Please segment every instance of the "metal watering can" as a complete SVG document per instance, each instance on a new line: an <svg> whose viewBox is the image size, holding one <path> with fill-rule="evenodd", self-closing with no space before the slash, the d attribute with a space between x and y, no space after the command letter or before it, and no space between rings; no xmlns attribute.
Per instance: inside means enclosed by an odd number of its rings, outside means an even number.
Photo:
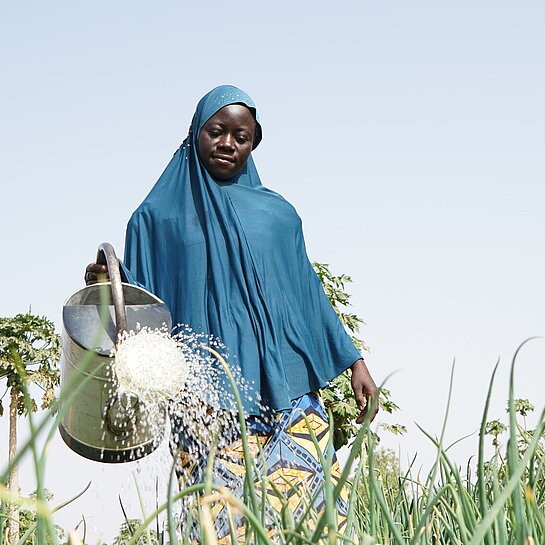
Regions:
<svg viewBox="0 0 545 545"><path fill-rule="evenodd" d="M112 372L114 361L110 355L121 332L134 330L146 326L153 329L164 327L171 329L171 315L165 303L149 292L139 287L122 282L118 262L113 247L106 242L99 246L96 262L108 266L110 282L86 286L69 297L63 308L62 352L61 357L61 407L68 405L59 430L64 441L75 452L89 459L109 463L119 463L131 461L144 457L157 447L163 434L165 421L165 408L157 406L156 414L150 419L149 408L145 411L137 398L119 394L116 388ZM78 388L79 392L68 402L67 398Z"/></svg>

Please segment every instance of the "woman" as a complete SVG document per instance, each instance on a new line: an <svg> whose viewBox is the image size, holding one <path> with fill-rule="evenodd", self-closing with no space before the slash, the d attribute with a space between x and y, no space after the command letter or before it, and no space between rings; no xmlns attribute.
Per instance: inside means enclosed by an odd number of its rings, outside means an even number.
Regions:
<svg viewBox="0 0 545 545"><path fill-rule="evenodd" d="M356 422L363 422L370 400L377 397L377 388L362 359L333 310L306 255L300 219L294 209L284 198L262 185L251 155L261 140L262 132L254 103L246 93L232 86L219 86L199 101L188 135L147 197L130 219L126 236L124 273L128 281L140 284L166 302L176 323L188 324L193 330L213 334L225 344L232 363L236 363L246 381L253 383L263 403L279 414L279 425L256 432L277 445L298 435L289 432L300 420L301 410L316 420L318 430L327 428L325 413L315 393L348 368L352 369L352 385L360 414ZM106 272L103 266L92 263L87 267L85 279L89 285ZM244 400L247 415L260 415L259 403L249 398ZM312 489L320 478L318 465L313 465ZM284 468L295 467L306 455L297 462L285 460ZM292 459L303 447L292 448Z"/></svg>

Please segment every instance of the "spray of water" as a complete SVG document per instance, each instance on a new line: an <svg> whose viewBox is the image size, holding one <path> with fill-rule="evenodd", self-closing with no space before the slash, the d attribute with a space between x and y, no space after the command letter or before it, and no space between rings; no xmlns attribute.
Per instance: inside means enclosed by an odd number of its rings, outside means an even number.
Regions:
<svg viewBox="0 0 545 545"><path fill-rule="evenodd" d="M143 328L136 332L132 331L121 336L115 348L114 355L115 359L114 370L119 389L124 393L147 403L155 403L166 402L170 399L175 399L183 388L189 372L189 363L178 342L165 331Z"/></svg>
<svg viewBox="0 0 545 545"><path fill-rule="evenodd" d="M114 405L110 404L104 416L105 427L118 430L121 448L134 445L146 445L146 452L153 450L162 442L166 429L170 428L168 443L171 457L165 456L166 447L164 441L153 457L153 467L146 463L147 458L136 447L134 459L142 458L136 466L139 473L145 467L163 482L167 481L174 459L176 475L181 489L204 481L207 461L211 452L215 453L213 472L220 474L232 455L230 448L241 436L239 413L232 387L223 367L215 354L219 354L229 368L241 398L258 408L264 422L271 423L272 413L263 406L253 385L244 380L238 367L229 360L226 347L215 337L195 332L187 326L179 325L174 333L158 329L143 328L123 334L119 339L112 356L110 393L115 401ZM184 520L195 498L182 499L177 510L179 518ZM144 490L144 496L154 496L154 490ZM197 529L192 527L192 534L196 535Z"/></svg>
<svg viewBox="0 0 545 545"><path fill-rule="evenodd" d="M166 412L170 420L170 447L172 454L179 459L177 471L180 482L186 484L202 478L206 459L213 444L218 452L227 447L240 436L239 414L232 388L223 368L209 349L210 347L229 363L225 346L215 337L195 332L187 326L179 325L175 334L159 329L142 328L124 334L120 337L113 353L114 361L112 367L112 389L115 402L108 405L104 420L110 429L117 429L121 435L120 446L130 440L135 445L149 441L150 437L157 443L162 439ZM268 414L252 384L244 380L237 365L228 364L241 397L257 406L263 415ZM186 473L191 466L191 479ZM127 438L121 437L125 430Z"/></svg>

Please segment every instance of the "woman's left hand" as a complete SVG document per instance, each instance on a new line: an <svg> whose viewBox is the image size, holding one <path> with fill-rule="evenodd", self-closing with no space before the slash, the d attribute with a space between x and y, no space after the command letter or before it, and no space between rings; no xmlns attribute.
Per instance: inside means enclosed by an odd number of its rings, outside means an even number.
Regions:
<svg viewBox="0 0 545 545"><path fill-rule="evenodd" d="M355 398L360 414L356 420L356 423L362 423L365 419L368 411L371 407L373 411L370 418L370 421L374 420L379 408L378 398L379 394L379 390L372 378L363 359L358 359L351 367L352 373L351 384L354 392Z"/></svg>

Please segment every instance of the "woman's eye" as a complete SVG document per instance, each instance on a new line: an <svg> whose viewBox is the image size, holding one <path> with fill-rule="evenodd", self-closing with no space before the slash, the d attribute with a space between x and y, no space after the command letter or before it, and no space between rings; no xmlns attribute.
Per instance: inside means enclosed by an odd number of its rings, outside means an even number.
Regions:
<svg viewBox="0 0 545 545"><path fill-rule="evenodd" d="M221 134L220 131L216 130L209 130L208 132L211 137L216 137L220 135Z"/></svg>
<svg viewBox="0 0 545 545"><path fill-rule="evenodd" d="M243 136L240 136L236 137L238 143L243 144L247 142L248 140L248 138Z"/></svg>

